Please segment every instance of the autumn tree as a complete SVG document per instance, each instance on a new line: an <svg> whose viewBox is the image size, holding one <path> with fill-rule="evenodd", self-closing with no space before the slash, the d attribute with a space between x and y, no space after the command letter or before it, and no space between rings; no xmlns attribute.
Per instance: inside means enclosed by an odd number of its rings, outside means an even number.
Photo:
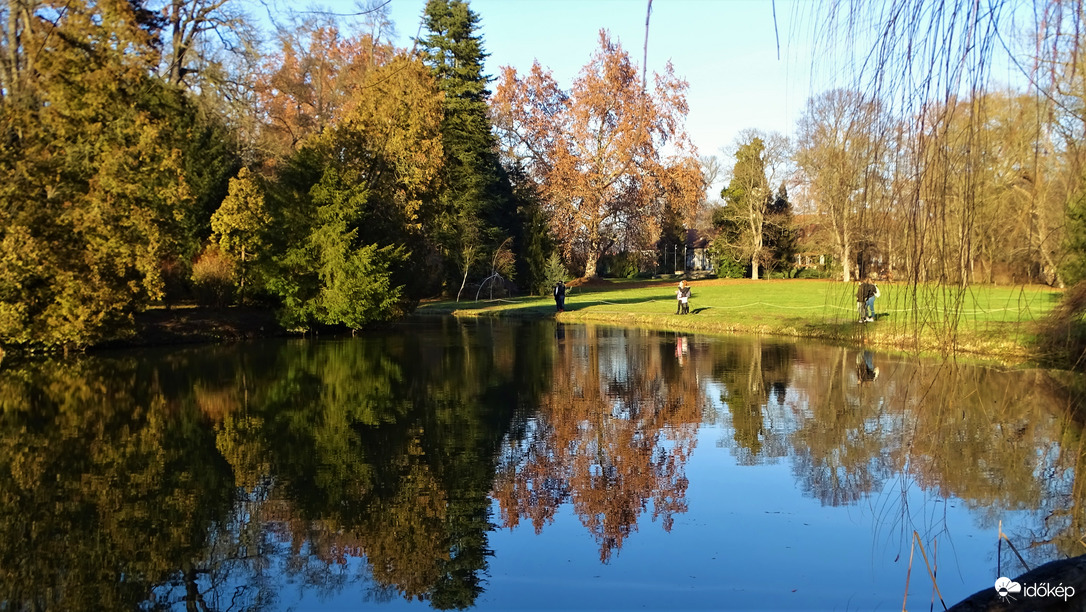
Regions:
<svg viewBox="0 0 1086 612"><path fill-rule="evenodd" d="M441 166L440 118L441 98L427 69L419 60L400 54L387 63L368 71L338 120L289 158L269 196L276 253L269 273L269 286L283 301L283 316L289 326L345 325L354 329L373 321L391 318L401 310L400 297L418 298L418 285L427 275L425 258L413 258L408 249L423 241L419 231L427 204L432 200Z"/></svg>
<svg viewBox="0 0 1086 612"><path fill-rule="evenodd" d="M3 134L0 149L0 342L80 345L107 337L137 309L162 294L161 262L177 249L181 223L191 203L181 151L185 134L175 123L178 93L151 76L158 59L140 4L113 0L97 2L22 2L8 6L0 103ZM38 17L52 14L52 22Z"/></svg>
<svg viewBox="0 0 1086 612"><path fill-rule="evenodd" d="M360 84L367 70L390 62L393 51L392 46L374 39L368 34L353 35L342 30L329 15L312 15L301 22L282 27L277 32L278 51L266 57L255 84L255 102L265 121L260 136L264 155L271 158L287 156L305 144L306 140L321 133L333 123Z"/></svg>
<svg viewBox="0 0 1086 612"><path fill-rule="evenodd" d="M670 63L662 74L656 74L654 91L643 89L641 76L622 47L601 30L598 49L567 92L537 63L522 79L513 68L505 67L496 89L493 111L508 159L521 163L539 186L551 223L551 228L568 258L584 262L585 277L596 277L599 258L620 244L648 247L660 234L661 209L669 190L686 196L671 203L691 220L705 188L694 148L684 130L686 82L676 76Z"/></svg>
<svg viewBox="0 0 1086 612"><path fill-rule="evenodd" d="M239 281L241 296L243 300L248 272L247 263L258 256L263 246L263 235L270 219L265 209L262 189L252 177L248 168L242 168L239 172L237 178L230 181L229 193L211 219L213 238L222 250L237 259L239 267Z"/></svg>

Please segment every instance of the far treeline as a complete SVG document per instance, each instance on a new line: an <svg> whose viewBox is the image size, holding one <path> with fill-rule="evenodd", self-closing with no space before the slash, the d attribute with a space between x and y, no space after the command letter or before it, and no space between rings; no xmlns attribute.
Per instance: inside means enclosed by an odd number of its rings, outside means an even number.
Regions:
<svg viewBox="0 0 1086 612"><path fill-rule="evenodd" d="M288 329L357 328L409 314L423 298L473 299L479 294L541 293L568 276L637 275L685 268L695 236L709 236L708 256L718 274L795 276L799 270L843 279L874 272L921 286L964 287L977 282L1037 282L1066 287L1086 278L1086 187L1081 139L1086 132L1086 74L1075 33L1083 18L1082 3L1040 3L1053 34L1023 65L1035 66L1031 92L984 90L991 45L964 45L959 62L934 63L924 88L895 75L918 73L893 63L935 30L886 28L873 56L879 74L866 85L814 95L796 128L796 140L750 131L739 137L734 163L699 156L685 129L687 82L670 66L651 76L604 30L595 52L567 90L538 62L525 73L504 67L491 87L478 15L462 0L430 0L411 49L392 45L387 7L378 4L351 17L311 10L262 31L243 0L9 0L0 6L0 346L81 347L130 334L135 314L157 303L249 304L275 309ZM946 27L945 40L958 40L955 29L986 33L993 16L963 2L965 20L941 20L953 1L930 11L918 0L901 6ZM727 179L719 201L705 196L717 179ZM930 44L932 55L952 57L959 49ZM830 23L856 23L833 13L842 3L831 3Z"/></svg>

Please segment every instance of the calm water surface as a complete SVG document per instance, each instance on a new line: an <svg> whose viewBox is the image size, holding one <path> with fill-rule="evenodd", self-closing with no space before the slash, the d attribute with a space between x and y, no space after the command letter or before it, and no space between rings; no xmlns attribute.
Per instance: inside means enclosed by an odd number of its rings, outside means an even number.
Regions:
<svg viewBox="0 0 1086 612"><path fill-rule="evenodd" d="M1003 371L920 361L854 349L756 339L714 338L602 327L435 320L416 322L368 337L132 352L29 365L5 363L0 373L0 610L711 609L900 610L907 593L909 609L942 609L917 543L922 544L947 605L1024 569L1006 545L997 555L999 525L1031 565L1082 553L1086 466L1081 423L1071 416L1076 401L1056 377L1042 371Z"/></svg>

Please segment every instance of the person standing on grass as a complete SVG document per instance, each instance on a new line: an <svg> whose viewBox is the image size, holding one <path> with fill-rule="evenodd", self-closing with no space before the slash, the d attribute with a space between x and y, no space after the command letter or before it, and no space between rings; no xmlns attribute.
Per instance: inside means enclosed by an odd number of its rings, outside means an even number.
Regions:
<svg viewBox="0 0 1086 612"><path fill-rule="evenodd" d="M876 298L880 296L880 292L878 286L874 283L875 273L869 273L867 281L862 282L859 286L857 292L857 306L859 313L859 322L863 323L870 322L875 320L875 314L874 303Z"/></svg>
<svg viewBox="0 0 1086 612"><path fill-rule="evenodd" d="M684 300L684 294L687 290L684 280L680 280L676 294L677 298L677 309L675 315L682 314Z"/></svg>
<svg viewBox="0 0 1086 612"><path fill-rule="evenodd" d="M564 306L566 287L563 281L559 280L555 286L554 293L554 297L556 305L556 311L560 313L564 311Z"/></svg>
<svg viewBox="0 0 1086 612"><path fill-rule="evenodd" d="M681 306L681 313L685 315L685 314L689 314L689 300L691 293L692 288L690 285L686 285L684 288L680 289L679 299Z"/></svg>

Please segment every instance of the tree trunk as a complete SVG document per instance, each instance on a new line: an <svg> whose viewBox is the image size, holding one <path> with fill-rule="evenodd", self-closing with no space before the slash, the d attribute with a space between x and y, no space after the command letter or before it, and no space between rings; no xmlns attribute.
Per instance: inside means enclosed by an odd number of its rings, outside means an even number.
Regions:
<svg viewBox="0 0 1086 612"><path fill-rule="evenodd" d="M843 242L840 247L842 259L843 271L843 282L848 283L851 279L851 271L850 250L847 242Z"/></svg>
<svg viewBox="0 0 1086 612"><path fill-rule="evenodd" d="M586 278L593 278L598 276L597 267L599 259L603 250L598 226L594 224L589 226L586 237L587 241L586 266L584 276Z"/></svg>
<svg viewBox="0 0 1086 612"><path fill-rule="evenodd" d="M244 245L241 246L241 260L240 281L238 305L240 306L244 304L246 272L246 250Z"/></svg>
<svg viewBox="0 0 1086 612"><path fill-rule="evenodd" d="M584 276L586 278L592 278L598 276L597 270L598 256L591 254L589 254L586 262L586 266Z"/></svg>
<svg viewBox="0 0 1086 612"><path fill-rule="evenodd" d="M465 267L463 276L462 283L458 292L456 301L459 303L462 292L465 287L469 268Z"/></svg>

